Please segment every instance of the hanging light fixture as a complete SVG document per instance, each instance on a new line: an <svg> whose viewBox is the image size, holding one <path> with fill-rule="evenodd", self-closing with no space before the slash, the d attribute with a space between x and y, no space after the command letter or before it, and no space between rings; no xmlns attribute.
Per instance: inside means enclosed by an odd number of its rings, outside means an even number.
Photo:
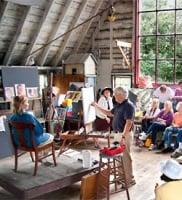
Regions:
<svg viewBox="0 0 182 200"><path fill-rule="evenodd" d="M115 16L116 11L114 7L115 6L111 6L110 10L109 11L108 17L107 18L110 22L114 22L116 19L116 14Z"/></svg>

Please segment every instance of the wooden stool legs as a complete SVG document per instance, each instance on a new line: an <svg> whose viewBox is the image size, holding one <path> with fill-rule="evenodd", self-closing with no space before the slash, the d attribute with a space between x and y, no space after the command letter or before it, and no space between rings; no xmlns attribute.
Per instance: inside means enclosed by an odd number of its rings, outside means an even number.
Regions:
<svg viewBox="0 0 182 200"><path fill-rule="evenodd" d="M125 169L123 161L123 156L124 155L120 154L113 156L108 156L104 154L100 154L99 171L99 175L100 179L105 179L106 185L101 184L102 182L98 180L97 195L97 199L100 199L104 197L108 200L110 199L110 194L123 191L123 188L124 187L127 197L127 200L131 200L130 199L127 182L126 178ZM105 174L103 174L101 168L106 165L107 169L107 173ZM103 158L107 159L107 163L105 163L105 165L103 165ZM109 187L112 184L114 184L114 189ZM121 168L123 173L121 178L121 171L120 173ZM122 185L123 184L125 185L122 186ZM122 183L121 185L120 184L121 183Z"/></svg>

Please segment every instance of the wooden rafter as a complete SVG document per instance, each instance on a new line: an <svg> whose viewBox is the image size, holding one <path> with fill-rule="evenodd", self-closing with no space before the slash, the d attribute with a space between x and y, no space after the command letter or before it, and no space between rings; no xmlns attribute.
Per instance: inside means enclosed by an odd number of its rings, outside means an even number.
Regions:
<svg viewBox="0 0 182 200"><path fill-rule="evenodd" d="M47 1L45 0L4 0L7 1L18 4L28 6L36 6L41 5L43 1Z"/></svg>
<svg viewBox="0 0 182 200"><path fill-rule="evenodd" d="M53 66L57 66L59 61L61 58L68 43L70 39L71 33L73 32L69 32L68 35L67 33L63 39L63 44L62 42L61 47L58 51L53 59ZM78 22L83 10L84 10L87 4L87 1L89 0L84 0L81 4L79 8L75 17L74 17L72 22L71 23L71 27L70 25L69 29L72 29Z"/></svg>
<svg viewBox="0 0 182 200"><path fill-rule="evenodd" d="M94 18L91 20L83 26L82 31L83 29L82 33L84 33L79 36L81 36L78 40L78 45L76 45L75 49L73 51L76 53L79 49L84 39L87 34L90 27L94 19ZM99 2L98 0L94 8L94 12L93 15L96 15L99 11L99 10L103 3L103 0L99 0Z"/></svg>
<svg viewBox="0 0 182 200"><path fill-rule="evenodd" d="M41 19L37 28L37 32L36 30L32 38L31 44L29 45L28 49L25 54L25 59L23 59L22 65L26 65L28 60L28 54L29 56L32 52L36 44L41 32L41 30L45 23L48 15L49 15L50 12L53 4L56 1L54 0L49 0L47 4L43 15Z"/></svg>
<svg viewBox="0 0 182 200"><path fill-rule="evenodd" d="M98 24L96 28L93 32L92 36L90 37L92 38L89 43L86 50L85 51L87 52L89 50L90 46L94 44L95 39L98 34L100 30L100 27L102 27L104 23L104 22L108 15L108 11L107 11L105 12L104 12L102 16L100 18L98 22ZM94 48L94 46L91 47Z"/></svg>
<svg viewBox="0 0 182 200"><path fill-rule="evenodd" d="M9 65L9 63L13 54L14 49L17 43L22 31L24 25L27 17L30 11L31 7L24 6L24 12L20 21L19 25L15 34L10 44L7 52L3 61L3 65Z"/></svg>
<svg viewBox="0 0 182 200"><path fill-rule="evenodd" d="M72 2L72 0L67 0L66 3L65 7L62 9L61 14L59 17L59 19L52 32L51 31L51 35L50 35L48 40L47 43L55 38L58 31L64 18L66 13L69 9L70 6ZM48 54L50 50L51 44L50 44L46 46L43 51L39 59L38 58L38 63L40 66L44 65L45 62Z"/></svg>
<svg viewBox="0 0 182 200"><path fill-rule="evenodd" d="M5 14L8 7L8 2L1 2L0 9L0 24L2 20L4 15Z"/></svg>

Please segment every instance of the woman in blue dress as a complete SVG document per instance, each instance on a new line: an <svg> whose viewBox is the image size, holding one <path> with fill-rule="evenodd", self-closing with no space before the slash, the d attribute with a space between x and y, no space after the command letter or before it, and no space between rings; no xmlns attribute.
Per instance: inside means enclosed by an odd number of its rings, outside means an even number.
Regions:
<svg viewBox="0 0 182 200"><path fill-rule="evenodd" d="M44 133L43 128L41 124L33 114L27 111L29 107L28 98L24 96L16 96L15 95L13 104L14 108L14 113L10 118L11 121L28 123L32 123L35 127L34 128L35 140L35 144L38 145L48 142L52 140L53 140L53 135L52 135L48 133ZM31 141L30 132L27 130L25 130L25 135L26 141L28 146L32 146ZM13 129L13 136L15 144L19 145L18 144L18 137L16 133L16 129Z"/></svg>

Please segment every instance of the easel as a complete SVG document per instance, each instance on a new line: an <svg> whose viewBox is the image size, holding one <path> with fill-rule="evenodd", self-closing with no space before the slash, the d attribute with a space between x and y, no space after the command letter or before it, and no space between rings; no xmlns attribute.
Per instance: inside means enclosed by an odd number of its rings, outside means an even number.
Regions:
<svg viewBox="0 0 182 200"><path fill-rule="evenodd" d="M48 107L46 111L45 118L46 121L48 126L47 127L49 133L50 131L50 125L51 121L53 118L53 117L55 110L53 103L52 93L53 77L53 73L51 73L50 76L50 80L48 88L49 88L47 92L48 93L47 97L48 95Z"/></svg>

